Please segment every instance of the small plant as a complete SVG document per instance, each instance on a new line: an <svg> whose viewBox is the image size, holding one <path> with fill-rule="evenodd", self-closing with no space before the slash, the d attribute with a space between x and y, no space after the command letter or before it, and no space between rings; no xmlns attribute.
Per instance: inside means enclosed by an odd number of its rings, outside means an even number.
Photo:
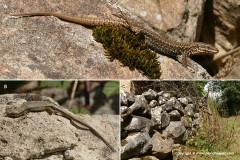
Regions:
<svg viewBox="0 0 240 160"><path fill-rule="evenodd" d="M199 129L196 131L198 136L197 136L193 139L192 140L187 142L187 146L195 148L200 151L206 151L204 152L212 151L213 147L205 133L200 129Z"/></svg>

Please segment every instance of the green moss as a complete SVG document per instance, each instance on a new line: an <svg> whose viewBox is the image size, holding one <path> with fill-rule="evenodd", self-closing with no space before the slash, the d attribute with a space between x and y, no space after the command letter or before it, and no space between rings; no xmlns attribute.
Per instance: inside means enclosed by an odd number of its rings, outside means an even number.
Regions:
<svg viewBox="0 0 240 160"><path fill-rule="evenodd" d="M154 51L150 50L148 45L145 41L144 36L139 34L135 34L124 28L112 27L103 26L99 26L93 29L93 35L97 41L98 41L103 44L104 47L106 51L105 55L111 60L118 59L124 66L128 66L131 70L137 69L141 71L145 75L149 78L153 78L155 79L160 77L160 65L158 61L157 60L157 55Z"/></svg>

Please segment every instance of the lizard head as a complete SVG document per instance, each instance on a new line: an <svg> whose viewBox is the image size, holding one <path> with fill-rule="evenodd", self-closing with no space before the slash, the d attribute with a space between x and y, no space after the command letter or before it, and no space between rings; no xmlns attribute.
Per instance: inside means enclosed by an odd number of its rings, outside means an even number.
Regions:
<svg viewBox="0 0 240 160"><path fill-rule="evenodd" d="M213 45L200 42L195 42L194 44L195 48L194 46L191 53L191 55L211 55L215 54L219 52L219 50L213 46Z"/></svg>

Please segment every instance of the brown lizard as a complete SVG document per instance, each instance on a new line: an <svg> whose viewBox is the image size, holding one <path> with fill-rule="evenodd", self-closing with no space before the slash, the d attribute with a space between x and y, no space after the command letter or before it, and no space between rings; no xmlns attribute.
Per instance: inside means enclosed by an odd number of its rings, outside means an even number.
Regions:
<svg viewBox="0 0 240 160"><path fill-rule="evenodd" d="M26 101L28 102L24 102L20 107L10 107L6 108L6 116L16 118L28 113L29 112L36 112L47 111L52 110L50 111L54 113L55 111L60 112L62 116L72 121L72 120L88 128L98 137L114 152L116 152L116 151L94 128L84 120L77 117L60 106L57 105L52 102L48 101Z"/></svg>
<svg viewBox="0 0 240 160"><path fill-rule="evenodd" d="M38 12L34 13L29 13L11 14L11 16L19 16L23 17L36 16L53 16L65 21L84 25L89 26L101 26L99 25L107 26L124 27L130 29L134 32L139 33L141 33L148 37L148 41L150 46L156 50L162 52L160 53L166 54L172 56L182 55L182 64L186 67L187 65L186 58L191 56L194 55L212 55L216 53L218 53L218 49L213 46L212 45L200 42L195 42L189 43L179 42L173 41L164 37L159 35L152 31L143 27L136 23L132 22L131 21L128 17L124 16L122 18L126 20L124 21L117 20L101 19L94 19L80 18L69 16L64 15L59 13L51 12Z"/></svg>

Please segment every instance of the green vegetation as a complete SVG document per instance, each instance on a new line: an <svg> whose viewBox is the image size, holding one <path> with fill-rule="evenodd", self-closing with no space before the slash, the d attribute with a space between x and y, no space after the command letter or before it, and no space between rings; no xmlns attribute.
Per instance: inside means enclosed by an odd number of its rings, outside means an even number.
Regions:
<svg viewBox="0 0 240 160"><path fill-rule="evenodd" d="M224 117L236 115L240 113L240 106L239 108L240 100L240 85L239 81L215 81L211 82L212 87L213 86L215 91L220 90L222 91L222 96L218 98L219 104L217 107L219 112L221 116L226 116ZM219 100L220 98L220 102Z"/></svg>
<svg viewBox="0 0 240 160"><path fill-rule="evenodd" d="M223 100L223 104L228 108L228 112L229 116L236 115L240 113L240 85L239 81L222 81L224 82L220 82L219 84L223 91L222 100Z"/></svg>
<svg viewBox="0 0 240 160"><path fill-rule="evenodd" d="M103 92L106 96L107 97L113 96L114 95L119 94L119 81L109 81L104 84Z"/></svg>
<svg viewBox="0 0 240 160"><path fill-rule="evenodd" d="M124 28L111 27L103 26L99 26L93 29L93 35L96 39L98 41L102 43L106 51L105 55L112 61L117 58L124 66L128 66L131 70L137 69L144 73L147 77L156 79L160 77L160 66L158 61L157 60L157 55L154 51L150 50L148 45L145 41L145 39L143 35L139 34L135 34Z"/></svg>
<svg viewBox="0 0 240 160"><path fill-rule="evenodd" d="M209 100L209 104L212 111L213 115L203 115L204 117L204 124L202 129L198 129L196 133L197 135L194 140L189 141L188 140L187 145L189 148L193 148L197 150L197 152L208 152L215 153L213 152L219 153L223 152L234 153L234 155L197 155L198 159L222 159L226 160L229 159L239 159L240 157L238 150L240 140L240 136L237 141L236 139L236 135L240 135L240 122L236 121L237 117L232 118L230 122L227 118L222 118L218 113L215 102L210 99ZM238 143L236 148L235 146L234 148L236 142ZM240 119L240 115L238 118Z"/></svg>
<svg viewBox="0 0 240 160"><path fill-rule="evenodd" d="M68 89L70 87L71 83L70 81L40 81L39 84L40 87L56 87L64 89Z"/></svg>
<svg viewBox="0 0 240 160"><path fill-rule="evenodd" d="M92 113L88 110L82 107L78 108L79 107L71 107L70 110L72 113L77 114L90 114Z"/></svg>

